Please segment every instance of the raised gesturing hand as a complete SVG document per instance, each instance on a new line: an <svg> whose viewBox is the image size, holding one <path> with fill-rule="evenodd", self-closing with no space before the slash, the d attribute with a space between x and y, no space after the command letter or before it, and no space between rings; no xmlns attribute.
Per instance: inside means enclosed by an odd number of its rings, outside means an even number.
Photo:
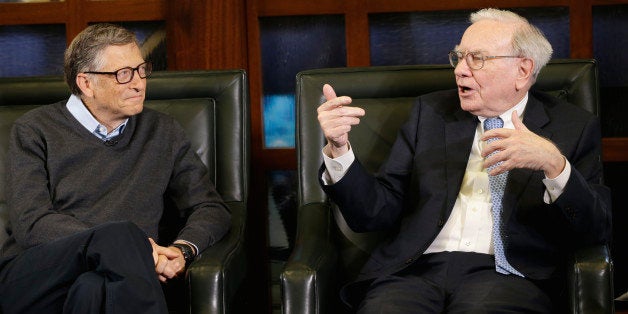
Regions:
<svg viewBox="0 0 628 314"><path fill-rule="evenodd" d="M360 123L360 117L364 116L365 112L362 108L348 106L353 100L349 97L345 96L337 97L335 91L328 83L323 86L323 93L327 101L317 108L319 124L328 142L328 146L325 151L333 158L340 156L348 151L348 134L352 126Z"/></svg>

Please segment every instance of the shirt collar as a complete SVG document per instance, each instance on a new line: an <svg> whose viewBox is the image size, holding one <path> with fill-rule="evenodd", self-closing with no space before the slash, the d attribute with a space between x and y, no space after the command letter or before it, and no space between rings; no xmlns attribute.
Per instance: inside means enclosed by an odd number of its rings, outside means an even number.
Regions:
<svg viewBox="0 0 628 314"><path fill-rule="evenodd" d="M106 128L98 122L95 118L89 111L79 97L73 94L72 94L66 104L67 108L74 117L90 132L94 134L100 138L104 140L114 136L122 133L128 121L128 118L119 126L108 134L106 134Z"/></svg>
<svg viewBox="0 0 628 314"><path fill-rule="evenodd" d="M518 115L521 120L523 119L523 115L527 104L528 98L528 93L526 93L522 100L514 106L500 115L499 117L504 121L504 128L514 128L514 125L512 121L512 112L516 110ZM477 116L482 125L487 118L488 117Z"/></svg>

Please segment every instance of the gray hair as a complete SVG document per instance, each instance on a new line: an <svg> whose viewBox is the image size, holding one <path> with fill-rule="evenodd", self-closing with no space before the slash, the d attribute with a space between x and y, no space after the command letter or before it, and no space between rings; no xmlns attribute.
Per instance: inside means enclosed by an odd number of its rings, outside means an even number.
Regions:
<svg viewBox="0 0 628 314"><path fill-rule="evenodd" d="M139 46L136 37L134 33L120 26L106 23L90 25L75 37L65 52L64 59L64 73L66 82L70 88L71 92L76 95L81 95L82 93L76 82L76 77L80 72L93 71L100 69L104 61L101 57L103 51L109 46L115 45L118 46L134 43Z"/></svg>
<svg viewBox="0 0 628 314"><path fill-rule="evenodd" d="M541 69L545 66L550 59L553 52L551 45L540 29L529 23L527 19L517 14L510 11L502 10L491 8L487 8L475 12L470 15L470 22L473 23L483 20L492 20L507 23L515 23L520 25L514 30L512 41L512 54L532 59L534 62L533 77L536 78Z"/></svg>

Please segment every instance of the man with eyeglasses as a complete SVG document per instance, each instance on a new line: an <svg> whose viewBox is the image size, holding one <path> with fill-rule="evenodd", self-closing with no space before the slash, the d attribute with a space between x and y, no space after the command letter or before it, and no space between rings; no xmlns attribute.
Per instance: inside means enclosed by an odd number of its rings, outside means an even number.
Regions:
<svg viewBox="0 0 628 314"><path fill-rule="evenodd" d="M540 31L519 15L496 9L483 9L471 14L471 22L460 42L449 55L458 88L424 95L417 99L408 121L401 129L388 159L376 176L370 175L355 157L349 143L349 132L365 113L363 109L351 106L351 97L337 97L332 87L325 84L323 91L327 101L318 108L318 120L328 143L323 149L324 163L321 168L321 186L337 205L348 225L356 232L391 230L391 236L374 250L355 281L343 287L341 294L344 301L363 313L558 313L566 310L565 271L566 259L577 246L606 243L610 237L610 198L608 189L601 184L602 174L600 125L596 117L581 109L544 93L530 90L540 70L550 59L552 47Z"/></svg>
<svg viewBox="0 0 628 314"><path fill-rule="evenodd" d="M167 307L160 282L165 283L183 273L187 264L200 252L223 237L230 227L230 214L211 182L206 168L193 150L181 127L172 117L144 107L146 79L151 73L151 64L143 59L135 35L122 27L110 24L97 24L88 27L73 40L65 54L65 76L72 93L69 99L30 111L16 121L11 133L7 173L7 198L10 223L7 229L10 237L2 247L0 263L0 313L167 313ZM187 220L173 243L161 243L158 238L158 225L163 213L165 199L173 200L179 210L176 216L184 215Z"/></svg>

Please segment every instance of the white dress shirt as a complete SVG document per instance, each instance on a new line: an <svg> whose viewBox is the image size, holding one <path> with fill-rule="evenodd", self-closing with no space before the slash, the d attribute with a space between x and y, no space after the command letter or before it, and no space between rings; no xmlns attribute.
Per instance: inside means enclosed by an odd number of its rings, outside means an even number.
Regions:
<svg viewBox="0 0 628 314"><path fill-rule="evenodd" d="M484 159L481 155L481 151L486 143L480 140L483 133L483 124L487 117L477 117L480 121L477 126L472 148L460 190L450 216L438 235L424 253L432 253L446 251L462 251L493 254L491 196L487 170L483 166ZM326 168L322 177L324 184L332 184L338 182L356 158L350 146L349 152L335 159L330 158L323 149L323 157ZM542 179L546 189L544 196L544 202L550 204L561 195L570 175L571 167L566 159L566 164L562 173L554 179ZM514 107L500 115L504 123L504 128L515 129L510 116L515 109L521 119L527 103L528 94Z"/></svg>

